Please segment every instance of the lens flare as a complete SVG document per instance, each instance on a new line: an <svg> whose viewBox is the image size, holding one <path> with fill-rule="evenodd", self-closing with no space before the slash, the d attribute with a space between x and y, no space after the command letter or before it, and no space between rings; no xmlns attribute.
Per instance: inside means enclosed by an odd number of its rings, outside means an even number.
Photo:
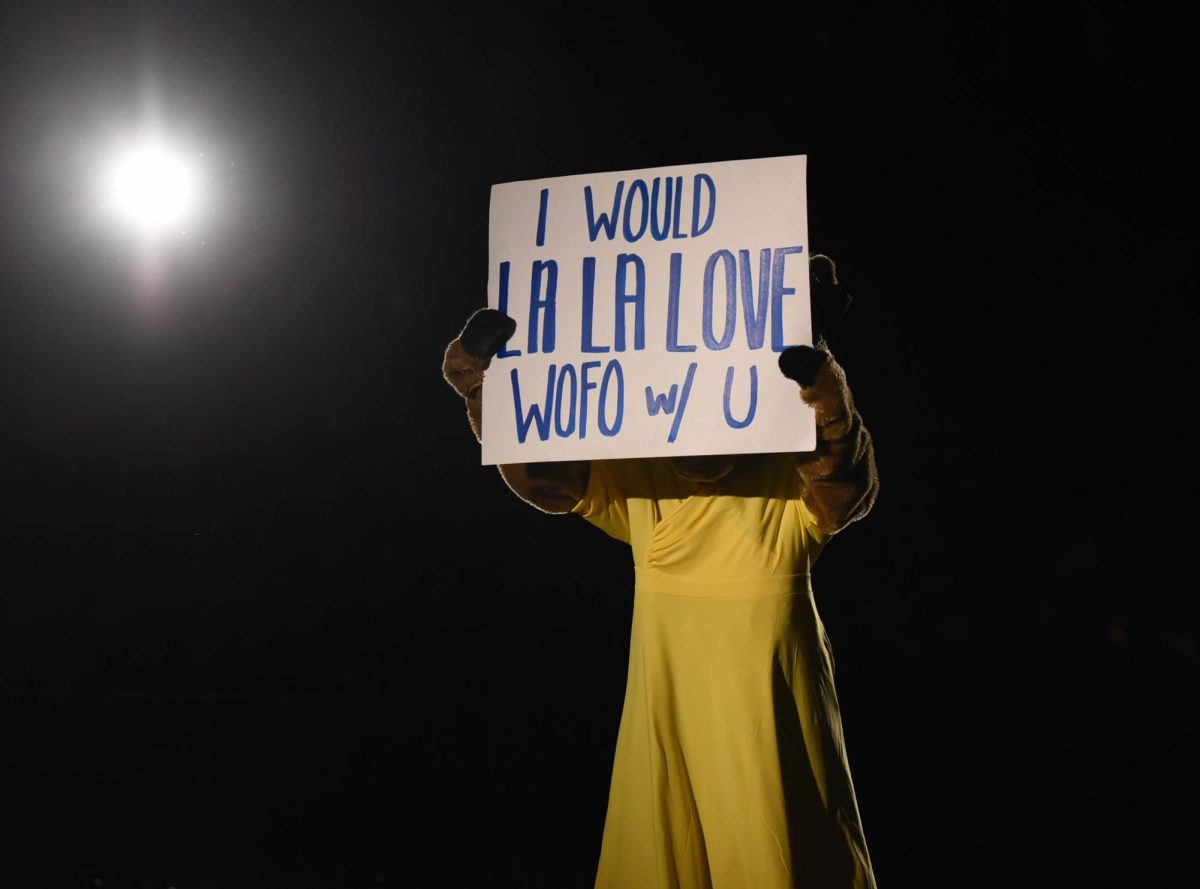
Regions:
<svg viewBox="0 0 1200 889"><path fill-rule="evenodd" d="M162 144L143 144L126 149L113 160L106 178L106 192L111 210L128 224L143 232L160 231L186 221L195 210L199 199L199 179L197 171L181 154Z"/></svg>

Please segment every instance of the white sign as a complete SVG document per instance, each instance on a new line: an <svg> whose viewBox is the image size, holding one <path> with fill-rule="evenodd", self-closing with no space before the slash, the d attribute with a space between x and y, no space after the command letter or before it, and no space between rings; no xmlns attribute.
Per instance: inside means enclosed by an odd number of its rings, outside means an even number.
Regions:
<svg viewBox="0 0 1200 889"><path fill-rule="evenodd" d="M789 345L811 345L805 155L586 175L494 185L491 193L488 304L516 319L517 331L489 366L483 390L483 464L592 459L813 450L816 424L795 383L780 374L777 355Z"/></svg>

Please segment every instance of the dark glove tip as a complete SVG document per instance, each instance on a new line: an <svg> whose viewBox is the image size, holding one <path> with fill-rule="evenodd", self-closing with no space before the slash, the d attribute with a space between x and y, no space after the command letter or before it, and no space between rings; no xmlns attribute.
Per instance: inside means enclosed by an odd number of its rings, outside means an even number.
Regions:
<svg viewBox="0 0 1200 889"><path fill-rule="evenodd" d="M810 272L814 281L819 284L837 285L836 266L830 257L822 254L813 255L810 261Z"/></svg>
<svg viewBox="0 0 1200 889"><path fill-rule="evenodd" d="M784 376L796 382L803 388L811 387L815 383L817 375L828 354L808 346L795 346L783 351L779 357L779 367Z"/></svg>
<svg viewBox="0 0 1200 889"><path fill-rule="evenodd" d="M469 320L461 335L462 348L472 357L483 358L492 358L516 331L516 321L498 310L486 308L478 311Z"/></svg>
<svg viewBox="0 0 1200 889"><path fill-rule="evenodd" d="M811 297L814 338L819 341L832 338L841 326L852 298L842 287L838 279L836 264L827 256L819 254L813 256L810 261Z"/></svg>

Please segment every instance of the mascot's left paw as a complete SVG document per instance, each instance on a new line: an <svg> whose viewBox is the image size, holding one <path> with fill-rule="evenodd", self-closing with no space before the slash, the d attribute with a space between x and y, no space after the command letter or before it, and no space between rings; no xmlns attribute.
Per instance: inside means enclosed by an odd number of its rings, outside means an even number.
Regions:
<svg viewBox="0 0 1200 889"><path fill-rule="evenodd" d="M822 366L829 356L827 352L818 350L808 346L794 346L783 351L779 358L779 367L784 376L796 382L803 388L808 388L814 385L818 374Z"/></svg>

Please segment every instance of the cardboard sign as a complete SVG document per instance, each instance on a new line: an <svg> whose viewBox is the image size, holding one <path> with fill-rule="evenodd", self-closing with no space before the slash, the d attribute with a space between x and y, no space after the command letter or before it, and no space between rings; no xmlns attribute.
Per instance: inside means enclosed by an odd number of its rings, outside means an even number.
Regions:
<svg viewBox="0 0 1200 889"><path fill-rule="evenodd" d="M779 372L778 353L791 345L812 344L806 202L806 156L796 156L574 176L495 185L491 192L488 304L516 319L517 330L486 371L483 394L483 460L485 464L591 459L812 450L816 446L813 412L801 401L797 384Z"/></svg>

